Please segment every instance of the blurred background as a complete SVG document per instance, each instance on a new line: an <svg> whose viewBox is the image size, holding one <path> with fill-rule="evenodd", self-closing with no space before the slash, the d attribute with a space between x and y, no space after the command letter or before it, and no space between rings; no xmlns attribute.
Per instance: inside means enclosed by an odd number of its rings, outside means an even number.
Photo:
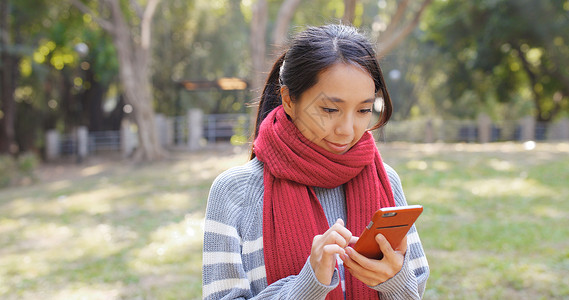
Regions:
<svg viewBox="0 0 569 300"><path fill-rule="evenodd" d="M569 0L498 0L462 1L444 0L64 0L0 0L0 299L198 299L201 294L201 224L211 181L223 170L246 161L256 102L269 69L292 35L308 27L332 23L353 24L372 39L394 104L394 114L389 124L376 133L384 159L399 172L410 203L422 203L427 209L418 225L432 269L425 299L560 299L569 297L569 187ZM381 112L381 99L377 99L376 113Z"/></svg>

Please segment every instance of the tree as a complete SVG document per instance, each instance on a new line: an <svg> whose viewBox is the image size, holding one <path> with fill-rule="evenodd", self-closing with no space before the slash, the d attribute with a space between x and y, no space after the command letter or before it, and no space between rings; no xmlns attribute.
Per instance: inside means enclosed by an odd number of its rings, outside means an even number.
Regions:
<svg viewBox="0 0 569 300"><path fill-rule="evenodd" d="M15 144L15 110L16 104L14 100L14 92L16 87L17 71L17 66L19 59L18 55L13 53L12 49L14 44L12 35L12 31L10 19L10 1L1 1L0 4L0 94L0 154L13 153ZM16 38L21 35L15 34Z"/></svg>
<svg viewBox="0 0 569 300"><path fill-rule="evenodd" d="M43 115L38 112L37 107L38 101L29 97L41 87L40 79L32 83L25 78L28 74L22 74L22 68L29 74L34 69L40 73L44 70L33 63L34 48L50 29L46 26L50 23L49 15L57 9L58 5L48 5L47 1L41 0L26 0L14 1L6 0L0 2L0 154L9 153L15 155L24 151L33 150L31 145L36 145L35 136L42 121ZM44 95L38 91L37 95Z"/></svg>
<svg viewBox="0 0 569 300"><path fill-rule="evenodd" d="M268 4L266 0L257 0L252 6L252 16L250 24L250 42L252 65L252 73L251 88L255 94L260 95L267 70L267 52L266 33L268 24L269 14ZM295 11L301 0L285 0L281 5L275 21L276 25L272 37L272 49L275 53L282 47L288 33L290 23ZM252 109L250 115L252 120L256 120L256 110ZM251 122L251 128L253 128L255 122Z"/></svg>
<svg viewBox="0 0 569 300"><path fill-rule="evenodd" d="M439 62L437 71L453 75L445 78L445 85L448 93L444 101L460 104L465 98L487 106L505 106L502 110L503 114L510 114L529 103L533 106L533 114L538 122L549 122L564 111L569 113L569 78L567 54L569 51L567 27L569 23L567 12L569 8L565 1L558 0L545 2L505 0L491 2L447 3L434 6L431 15L423 41L437 46L439 50L438 58L427 58ZM431 73L423 76L433 78L438 77Z"/></svg>
<svg viewBox="0 0 569 300"><path fill-rule="evenodd" d="M79 0L71 0L73 5L84 13L89 15L105 30L112 36L119 62L119 77L121 82L126 103L132 106L135 121L138 127L138 134L140 147L135 154L135 158L149 161L158 159L164 156L164 151L161 147L157 137L152 99L150 75L151 49L151 38L152 20L160 0L148 0L146 6L142 7L134 0L127 3L122 3L117 0L109 0L101 1L98 13ZM105 17L105 11L109 16Z"/></svg>
<svg viewBox="0 0 569 300"><path fill-rule="evenodd" d="M342 23L345 24L353 24L354 22L355 16L355 12L357 1L358 0L344 0L344 14L342 18Z"/></svg>
<svg viewBox="0 0 569 300"><path fill-rule="evenodd" d="M153 33L156 38L154 53L157 66L153 74L153 82L155 99L161 99L157 102L156 111L170 116L184 114L188 108L199 108L206 113L237 113L245 111L245 99L249 97L246 91L201 90L188 92L181 86L180 81L209 81L224 77L248 78L251 70L249 40L249 25L245 20L244 12L250 12L249 8L242 7L240 0L226 0L217 2L207 1L165 0L157 14Z"/></svg>
<svg viewBox="0 0 569 300"><path fill-rule="evenodd" d="M377 46L377 55L379 58L383 57L397 46L416 28L423 13L427 7L431 4L432 0L423 0L417 9L414 5L410 5L409 0L403 0L398 3L397 8L393 16L389 20L389 24L384 32L379 35ZM250 25L250 29L251 35L250 40L253 75L252 85L253 91L260 93L263 83L264 75L267 71L267 43L265 39L269 18L269 8L266 0L257 0L252 7L252 17ZM287 36L294 13L300 4L301 0L286 0L282 2L275 20L274 30L272 36L272 50L275 54L283 45ZM346 24L353 24L357 15L356 10L357 0L343 0L343 13L342 22Z"/></svg>
<svg viewBox="0 0 569 300"><path fill-rule="evenodd" d="M397 7L395 11L389 19L389 22L384 31L379 34L376 50L377 55L380 59L385 56L398 46L417 27L422 16L426 9L434 0L424 0L419 3L410 3L410 0L403 0L398 2L397 3ZM413 7L418 5L418 8Z"/></svg>

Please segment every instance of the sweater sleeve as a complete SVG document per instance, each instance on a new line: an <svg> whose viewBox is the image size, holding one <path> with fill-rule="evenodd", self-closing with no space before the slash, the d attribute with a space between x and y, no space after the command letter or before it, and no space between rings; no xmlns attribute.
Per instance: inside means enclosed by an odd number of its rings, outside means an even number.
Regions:
<svg viewBox="0 0 569 300"><path fill-rule="evenodd" d="M303 268L297 275L289 276L271 284L267 285L263 251L262 230L262 214L258 213L262 208L263 191L262 186L262 174L254 170L254 164L259 162L254 161L244 166L231 169L218 176L211 187L207 205L204 230L203 269L203 287L202 291L204 299L324 299L327 293L334 289L341 281L336 270L331 285L323 285L316 278L308 259Z"/></svg>
<svg viewBox="0 0 569 300"><path fill-rule="evenodd" d="M429 276L429 266L417 231L414 224L407 234L407 250L402 268L394 277L372 288L379 292L381 299L421 299L425 290L427 280ZM393 192L396 204L396 206L403 206L407 204L402 188L400 179L396 171L389 166L385 165Z"/></svg>

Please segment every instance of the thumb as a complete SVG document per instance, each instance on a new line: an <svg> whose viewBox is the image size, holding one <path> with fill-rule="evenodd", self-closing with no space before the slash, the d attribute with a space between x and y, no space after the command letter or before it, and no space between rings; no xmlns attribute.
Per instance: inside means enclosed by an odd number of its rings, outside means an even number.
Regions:
<svg viewBox="0 0 569 300"><path fill-rule="evenodd" d="M385 256L390 256L394 254L394 251L388 240L381 234L377 234L375 237L375 239L379 246L381 251L384 255Z"/></svg>

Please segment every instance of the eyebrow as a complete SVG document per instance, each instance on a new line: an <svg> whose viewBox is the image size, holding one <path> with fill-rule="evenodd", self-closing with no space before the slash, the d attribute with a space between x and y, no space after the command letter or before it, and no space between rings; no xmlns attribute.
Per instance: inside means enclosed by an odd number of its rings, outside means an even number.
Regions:
<svg viewBox="0 0 569 300"><path fill-rule="evenodd" d="M334 97L327 97L329 100L335 103L342 103L346 102L346 101L340 98ZM363 103L373 103L375 102L375 98L370 98L360 102Z"/></svg>

